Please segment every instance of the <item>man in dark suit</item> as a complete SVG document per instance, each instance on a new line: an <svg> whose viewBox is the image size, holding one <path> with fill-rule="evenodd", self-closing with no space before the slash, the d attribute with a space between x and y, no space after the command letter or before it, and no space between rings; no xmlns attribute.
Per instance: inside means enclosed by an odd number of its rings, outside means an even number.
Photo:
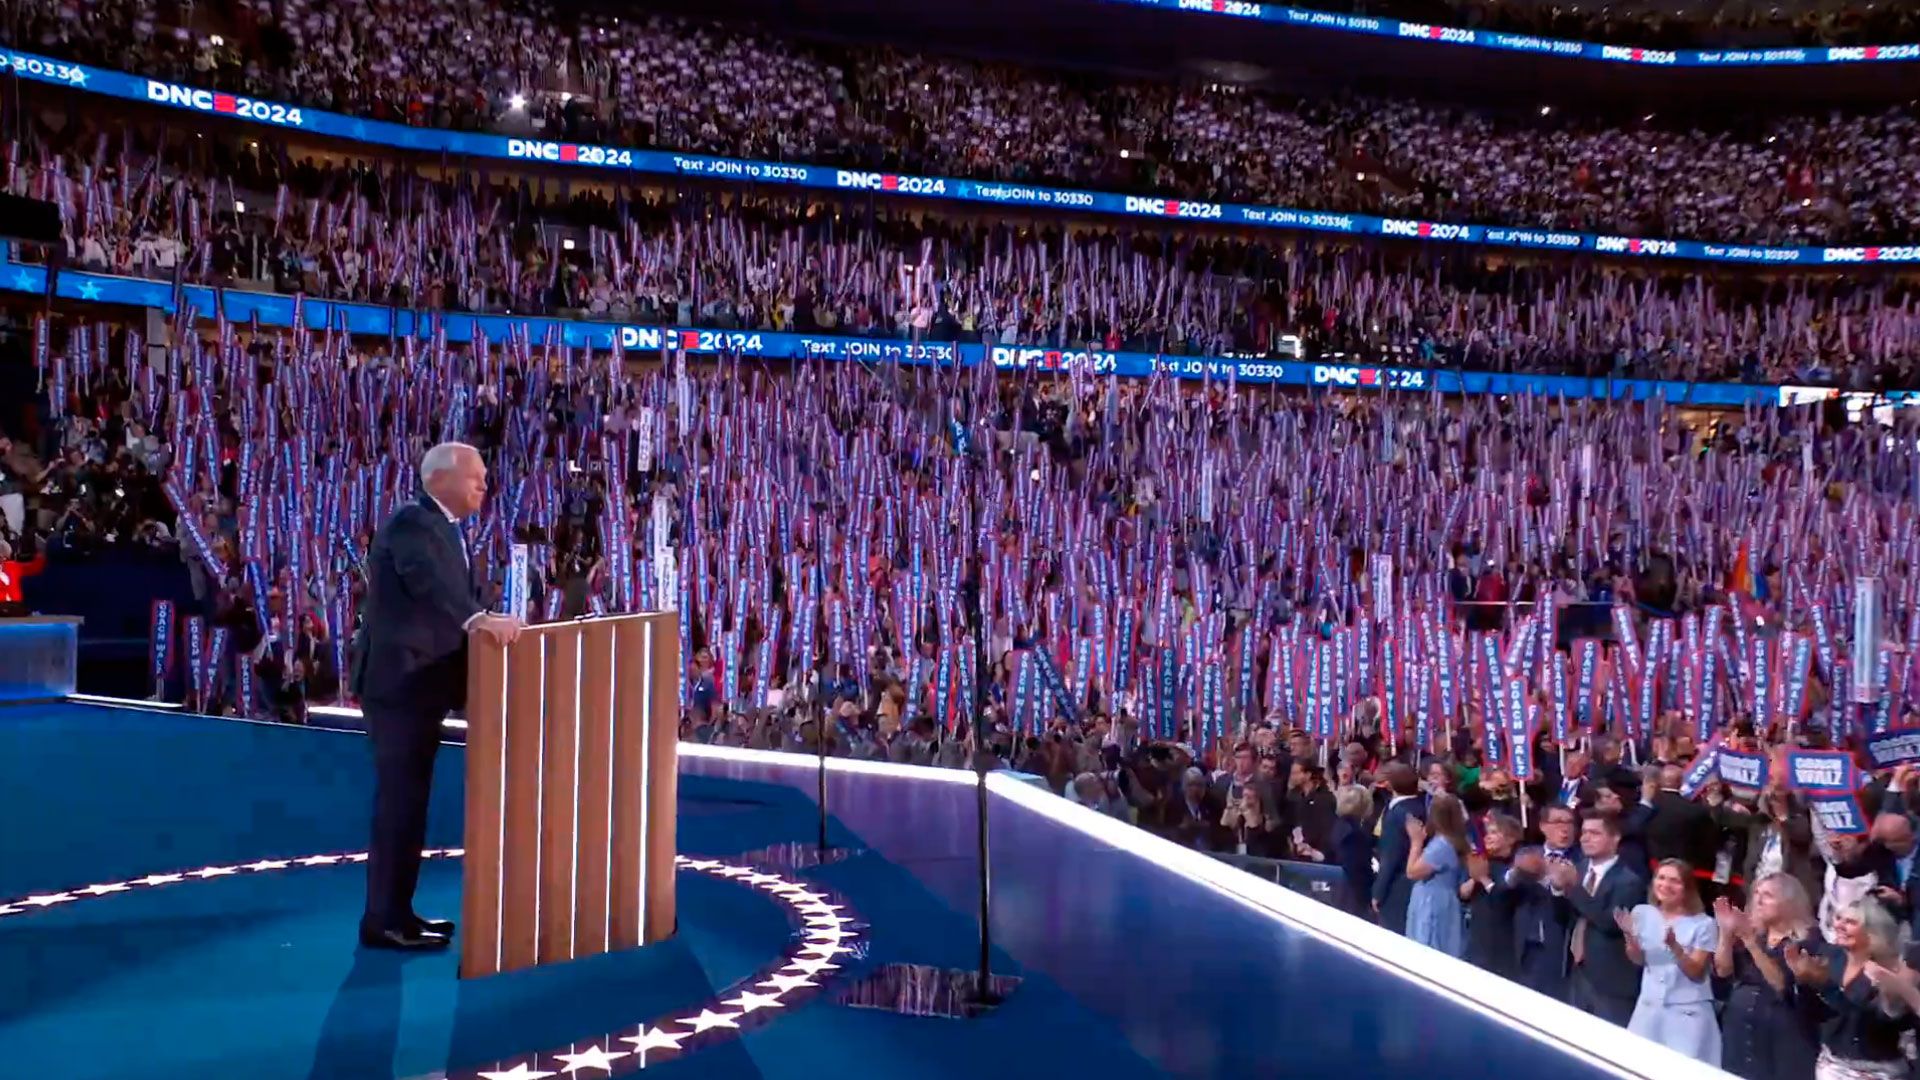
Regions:
<svg viewBox="0 0 1920 1080"><path fill-rule="evenodd" d="M1541 811L1539 827L1544 844L1517 852L1507 879L1517 890L1514 915L1518 954L1517 982L1561 1002L1569 999L1569 940L1573 923L1573 910L1562 897L1554 895L1546 881L1553 865L1578 859L1577 816L1572 807L1551 803Z"/></svg>
<svg viewBox="0 0 1920 1080"><path fill-rule="evenodd" d="M485 612L476 595L459 521L479 511L486 497L486 468L477 449L451 442L431 448L420 463L422 498L401 508L373 539L366 566L369 587L353 663L353 687L362 703L374 752L376 776L366 902L359 933L361 944L374 948L411 949L446 948L455 927L451 921L420 918L411 908L425 836L433 764L446 714L465 703L469 632L484 633L504 646L518 636L518 619Z"/></svg>
<svg viewBox="0 0 1920 1080"><path fill-rule="evenodd" d="M1645 824L1646 855L1653 864L1671 857L1684 860L1695 870L1713 871L1718 846L1719 830L1708 807L1683 796L1680 792L1686 770L1676 763L1662 766L1658 781L1658 789L1651 797L1652 812ZM1643 877L1648 875L1648 864L1636 867Z"/></svg>
<svg viewBox="0 0 1920 1080"><path fill-rule="evenodd" d="M1627 958L1624 935L1613 914L1648 901L1647 877L1629 866L1617 856L1621 834L1618 820L1608 815L1591 815L1582 823L1580 836L1583 858L1578 864L1558 863L1548 877L1553 888L1572 906L1577 918L1570 941L1572 961L1571 1004L1623 1027L1629 1023L1640 991L1641 968Z"/></svg>
<svg viewBox="0 0 1920 1080"><path fill-rule="evenodd" d="M1410 842L1406 832L1406 822L1409 816L1425 821L1424 801L1421 797L1418 779L1413 767L1403 762L1392 762L1383 768L1382 777L1392 797L1378 825L1378 871L1372 887L1372 906L1383 927L1405 934L1408 903L1411 897L1412 883L1406 874Z"/></svg>

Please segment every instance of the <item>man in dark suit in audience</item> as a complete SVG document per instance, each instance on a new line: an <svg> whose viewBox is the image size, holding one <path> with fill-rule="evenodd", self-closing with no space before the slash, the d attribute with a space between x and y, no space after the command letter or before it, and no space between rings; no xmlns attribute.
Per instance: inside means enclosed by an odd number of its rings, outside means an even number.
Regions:
<svg viewBox="0 0 1920 1080"><path fill-rule="evenodd" d="M480 509L486 498L486 467L475 447L450 442L430 449L420 464L421 498L400 508L373 540L365 566L369 587L353 663L353 687L362 702L375 760L376 779L366 901L358 937L368 947L410 950L445 948L455 928L451 921L422 918L411 909L425 837L433 765L445 716L465 703L469 632L482 633L503 645L513 642L521 625L514 617L487 613L477 598L460 522Z"/></svg>
<svg viewBox="0 0 1920 1080"><path fill-rule="evenodd" d="M1518 952L1517 982L1561 1002L1568 1000L1570 966L1569 941L1574 919L1572 906L1552 891L1547 881L1556 865L1577 861L1577 816L1571 807L1552 803L1541 811L1540 826L1544 844L1517 853L1507 879L1517 890L1514 918Z"/></svg>
<svg viewBox="0 0 1920 1080"><path fill-rule="evenodd" d="M1641 971L1626 955L1624 934L1613 914L1646 902L1648 894L1647 876L1626 865L1617 855L1621 835L1618 820L1608 815L1592 815L1581 824L1582 861L1557 864L1548 878L1552 888L1567 899L1577 917L1569 944L1572 959L1571 1004L1623 1027L1630 1021L1640 989Z"/></svg>
<svg viewBox="0 0 1920 1080"><path fill-rule="evenodd" d="M1372 888L1372 906L1383 927L1405 934L1408 904L1411 898L1412 882L1405 876L1410 847L1405 825L1409 816L1425 821L1425 811L1417 776L1412 766L1402 762L1391 762L1382 769L1382 778L1391 794L1389 804L1380 819L1378 830L1378 871Z"/></svg>
<svg viewBox="0 0 1920 1080"><path fill-rule="evenodd" d="M1720 832L1708 807L1685 797L1680 793L1686 770L1681 765L1669 764L1660 768L1658 787L1649 800L1643 791L1643 803L1651 803L1652 811L1645 824L1646 855L1651 862L1634 868L1644 877L1649 876L1649 865L1670 858L1683 859L1695 870L1713 871Z"/></svg>

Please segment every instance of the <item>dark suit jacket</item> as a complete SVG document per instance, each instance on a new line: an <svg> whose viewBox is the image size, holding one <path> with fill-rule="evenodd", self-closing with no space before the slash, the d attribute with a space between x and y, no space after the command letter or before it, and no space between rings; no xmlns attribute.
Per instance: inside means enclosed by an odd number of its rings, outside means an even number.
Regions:
<svg viewBox="0 0 1920 1080"><path fill-rule="evenodd" d="M1372 834L1362 821L1339 816L1333 826L1331 851L1323 852L1330 861L1337 863L1345 874L1347 888L1345 893L1353 913L1370 918L1369 902L1375 878L1373 859L1376 844Z"/></svg>
<svg viewBox="0 0 1920 1080"><path fill-rule="evenodd" d="M1619 858L1600 880L1595 891L1590 895L1583 886L1588 860L1582 858L1578 865L1581 878L1564 896L1577 918L1586 920L1583 963L1576 969L1584 972L1595 991L1613 998L1638 999L1642 970L1627 958L1624 935L1613 919L1615 909L1630 909L1647 901L1648 877Z"/></svg>
<svg viewBox="0 0 1920 1080"><path fill-rule="evenodd" d="M1671 791L1660 791L1653 800L1653 812L1646 825L1647 857L1654 862L1668 858L1684 859L1693 869L1712 872L1717 854L1719 834L1710 809ZM1647 876L1647 863L1636 867L1643 878Z"/></svg>
<svg viewBox="0 0 1920 1080"><path fill-rule="evenodd" d="M1488 865L1493 888L1487 889L1477 882L1472 883L1472 895L1466 903L1469 922L1465 956L1468 961L1492 973L1511 979L1517 972L1518 952L1515 917L1522 890L1505 882L1509 865L1504 861L1490 860Z"/></svg>
<svg viewBox="0 0 1920 1080"><path fill-rule="evenodd" d="M1407 907L1411 894L1412 882L1405 876L1409 852L1409 842L1406 832L1406 821L1409 815L1425 821L1425 803L1422 797L1414 796L1389 807L1381 819L1377 848L1379 867L1371 892L1371 898L1379 907L1381 924L1398 932L1404 931Z"/></svg>
<svg viewBox="0 0 1920 1080"><path fill-rule="evenodd" d="M1168 838L1186 847L1195 847L1198 839L1200 849L1209 851L1222 850L1226 831L1219 824L1224 808L1213 800L1210 792L1203 800L1198 816L1189 811L1184 793L1176 792L1170 797L1163 810L1161 831Z"/></svg>
<svg viewBox="0 0 1920 1080"><path fill-rule="evenodd" d="M373 539L366 566L369 586L361 627L356 639L353 685L361 700L438 714L465 705L468 639L465 623L483 608L475 594L457 528L431 499L425 497L398 510Z"/></svg>

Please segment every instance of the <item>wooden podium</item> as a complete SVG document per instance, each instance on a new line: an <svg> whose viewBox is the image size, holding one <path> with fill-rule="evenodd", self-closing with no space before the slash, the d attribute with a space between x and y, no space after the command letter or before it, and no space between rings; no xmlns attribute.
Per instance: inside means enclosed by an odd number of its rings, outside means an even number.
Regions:
<svg viewBox="0 0 1920 1080"><path fill-rule="evenodd" d="M470 656L460 977L473 978L648 944L671 936L675 925L674 868L679 651L677 614L669 612L612 616L528 627L508 649L476 636Z"/></svg>

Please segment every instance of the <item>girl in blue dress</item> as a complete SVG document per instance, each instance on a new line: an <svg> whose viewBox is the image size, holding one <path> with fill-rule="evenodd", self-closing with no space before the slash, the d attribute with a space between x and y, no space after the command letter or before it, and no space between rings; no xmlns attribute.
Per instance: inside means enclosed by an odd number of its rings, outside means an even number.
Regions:
<svg viewBox="0 0 1920 1080"><path fill-rule="evenodd" d="M1469 848L1467 837L1467 818L1462 801L1451 795L1435 795L1425 823L1410 817L1406 825L1410 843L1406 876L1414 882L1408 908L1407 937L1455 957L1463 956L1465 945L1464 911L1459 895Z"/></svg>

